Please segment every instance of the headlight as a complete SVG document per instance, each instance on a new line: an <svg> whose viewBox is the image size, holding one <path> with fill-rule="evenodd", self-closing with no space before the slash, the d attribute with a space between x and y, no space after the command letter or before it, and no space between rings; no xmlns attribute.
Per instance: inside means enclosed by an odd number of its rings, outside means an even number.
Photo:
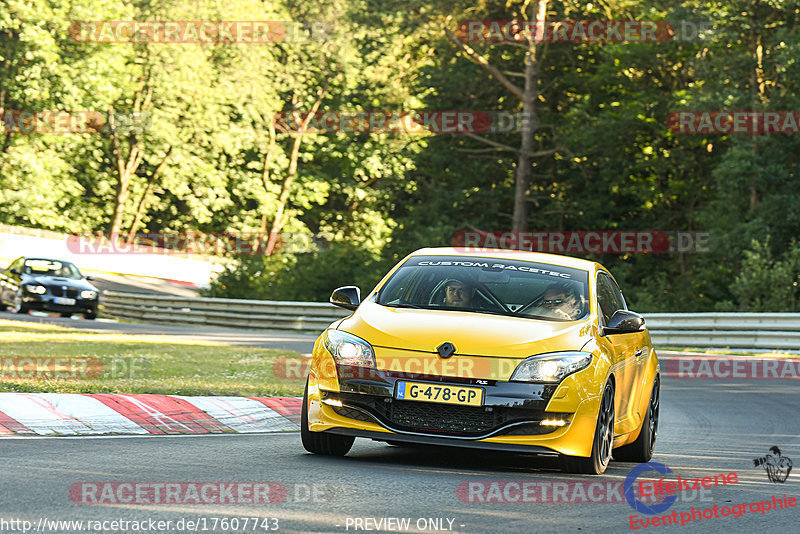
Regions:
<svg viewBox="0 0 800 534"><path fill-rule="evenodd" d="M560 382L565 376L585 368L591 363L592 354L584 352L563 352L538 355L528 358L519 364L511 377L510 381L537 382Z"/></svg>
<svg viewBox="0 0 800 534"><path fill-rule="evenodd" d="M338 364L365 367L375 367L375 358L373 350L370 344L358 337L348 333L336 330L328 330L325 334L323 341L325 347L331 353Z"/></svg>
<svg viewBox="0 0 800 534"><path fill-rule="evenodd" d="M91 300L95 299L97 296L97 292L92 290L84 290L82 291L81 291L80 295L82 299Z"/></svg>
<svg viewBox="0 0 800 534"><path fill-rule="evenodd" d="M41 285L26 285L22 287L24 287L26 291L36 294L42 294L46 293L46 287Z"/></svg>

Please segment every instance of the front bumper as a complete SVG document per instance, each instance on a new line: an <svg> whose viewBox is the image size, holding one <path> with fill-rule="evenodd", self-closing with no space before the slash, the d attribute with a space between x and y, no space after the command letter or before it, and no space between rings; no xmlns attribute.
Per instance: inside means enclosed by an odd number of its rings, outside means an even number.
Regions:
<svg viewBox="0 0 800 534"><path fill-rule="evenodd" d="M23 297L23 302L30 310L41 311L50 311L56 313L97 313L98 301L75 298L75 303L71 305L60 304L55 302L57 297L47 294L40 295L36 294L25 294Z"/></svg>
<svg viewBox="0 0 800 534"><path fill-rule="evenodd" d="M355 369L335 365L329 355L323 349L321 355L316 351L309 378L308 401L309 427L311 431L366 437L377 440L437 444L543 454L558 453L589 457L599 408L599 395L586 395L588 390L566 385L575 381L574 375L557 385L519 383L496 380L450 377L436 377L370 369ZM395 399L396 383L402 379L426 383L481 387L484 391L483 406L466 406ZM564 421L564 426L550 426L543 421Z"/></svg>

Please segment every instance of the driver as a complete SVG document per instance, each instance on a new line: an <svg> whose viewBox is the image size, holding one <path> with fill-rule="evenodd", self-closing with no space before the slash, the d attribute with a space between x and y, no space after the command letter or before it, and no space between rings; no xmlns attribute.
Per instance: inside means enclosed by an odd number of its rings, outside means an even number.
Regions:
<svg viewBox="0 0 800 534"><path fill-rule="evenodd" d="M572 320L576 319L580 316L581 308L581 298L573 284L566 282L556 282L549 286L542 297L542 301L538 308L539 314L560 319Z"/></svg>
<svg viewBox="0 0 800 534"><path fill-rule="evenodd" d="M466 308L470 306L476 290L474 286L457 279L452 279L445 284L445 305L447 306L461 308Z"/></svg>

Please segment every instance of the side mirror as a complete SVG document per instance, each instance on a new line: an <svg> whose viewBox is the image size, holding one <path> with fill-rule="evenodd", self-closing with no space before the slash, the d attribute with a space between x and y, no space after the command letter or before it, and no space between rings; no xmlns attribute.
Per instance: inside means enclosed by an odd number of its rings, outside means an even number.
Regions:
<svg viewBox="0 0 800 534"><path fill-rule="evenodd" d="M22 274L21 273L20 269L16 268L14 268L10 270L11 273L18 276Z"/></svg>
<svg viewBox="0 0 800 534"><path fill-rule="evenodd" d="M611 317L607 326L603 328L603 335L621 334L638 332L644 330L645 326L645 321L642 315L626 310L617 310Z"/></svg>
<svg viewBox="0 0 800 534"><path fill-rule="evenodd" d="M91 276L88 276L88 275L83 278L87 281L92 281L95 279Z"/></svg>
<svg viewBox="0 0 800 534"><path fill-rule="evenodd" d="M356 310L360 303L360 289L355 286L344 286L334 290L329 300L330 303L349 310Z"/></svg>

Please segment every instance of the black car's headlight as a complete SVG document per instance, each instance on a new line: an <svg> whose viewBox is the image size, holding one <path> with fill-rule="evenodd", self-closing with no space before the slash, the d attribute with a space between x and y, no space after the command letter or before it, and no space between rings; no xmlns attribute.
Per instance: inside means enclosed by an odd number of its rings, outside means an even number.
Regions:
<svg viewBox="0 0 800 534"><path fill-rule="evenodd" d="M592 360L592 353L572 351L537 355L526 359L518 365L511 377L510 381L535 382L545 382L556 383L561 381L565 376L588 367Z"/></svg>
<svg viewBox="0 0 800 534"><path fill-rule="evenodd" d="M93 290L82 290L80 294L81 298L87 300L93 300L97 298L97 292Z"/></svg>
<svg viewBox="0 0 800 534"><path fill-rule="evenodd" d="M46 287L42 285L36 284L31 284L27 285L23 285L24 289L30 293L37 294L42 294L46 293Z"/></svg>
<svg viewBox="0 0 800 534"><path fill-rule="evenodd" d="M326 349L331 353L338 364L363 367L376 367L374 352L370 344L364 340L354 335L344 332L336 330L327 330L324 336L323 342Z"/></svg>

